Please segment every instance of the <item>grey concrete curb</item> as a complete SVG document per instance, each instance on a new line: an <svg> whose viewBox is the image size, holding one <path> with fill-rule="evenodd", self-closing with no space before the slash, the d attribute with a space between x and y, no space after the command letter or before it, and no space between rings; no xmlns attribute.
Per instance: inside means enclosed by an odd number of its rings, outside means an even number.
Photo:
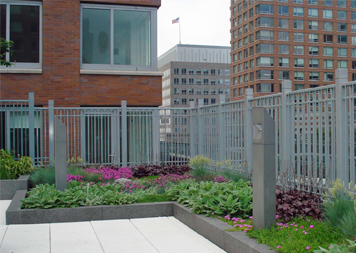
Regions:
<svg viewBox="0 0 356 253"><path fill-rule="evenodd" d="M124 219L143 218L166 216L173 216L189 227L229 253L274 253L274 250L269 250L268 246L262 244L258 244L256 240L248 237L242 232L229 232L225 230L233 228L226 223L214 218L204 216L195 214L188 208L175 202L144 203L136 204L112 206L99 206L71 208L45 209L20 209L21 204L20 200L25 198L27 190L17 191L9 207L6 212L6 224L28 224L49 223L72 222L99 220Z"/></svg>
<svg viewBox="0 0 356 253"><path fill-rule="evenodd" d="M11 200L14 196L17 190L28 190L28 185L29 175L21 175L18 179L2 180L0 180L0 200Z"/></svg>

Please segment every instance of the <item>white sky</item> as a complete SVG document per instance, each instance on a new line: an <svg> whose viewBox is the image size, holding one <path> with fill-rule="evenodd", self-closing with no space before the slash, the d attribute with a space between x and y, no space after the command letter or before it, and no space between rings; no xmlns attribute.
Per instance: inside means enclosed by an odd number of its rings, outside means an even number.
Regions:
<svg viewBox="0 0 356 253"><path fill-rule="evenodd" d="M205 45L226 46L230 46L230 0L162 0L161 6L158 11L158 56L164 53L177 44L179 44L179 24L172 24L172 20L180 17L181 35L181 40L182 44Z"/></svg>

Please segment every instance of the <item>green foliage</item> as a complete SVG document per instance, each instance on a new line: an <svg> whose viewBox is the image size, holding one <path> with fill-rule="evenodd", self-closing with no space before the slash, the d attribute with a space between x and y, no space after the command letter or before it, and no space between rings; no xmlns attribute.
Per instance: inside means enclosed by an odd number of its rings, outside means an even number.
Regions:
<svg viewBox="0 0 356 253"><path fill-rule="evenodd" d="M31 186L34 187L37 185L44 184L48 184L50 185L55 184L55 168L53 167L41 167L32 172L29 177Z"/></svg>
<svg viewBox="0 0 356 253"><path fill-rule="evenodd" d="M10 66L14 64L10 63L12 62L6 61L6 53L9 52L10 52L11 55L11 47L13 47L13 41L7 41L3 38L0 38L0 66L10 67Z"/></svg>
<svg viewBox="0 0 356 253"><path fill-rule="evenodd" d="M193 169L190 173L192 175L196 177L203 177L213 172L209 171L214 164L214 162L210 159L202 155L198 155L198 156L193 157L190 161L188 165Z"/></svg>
<svg viewBox="0 0 356 253"><path fill-rule="evenodd" d="M343 191L339 191L334 193L335 197L330 198L324 202L323 206L325 219L324 217L325 222L332 226L337 228L341 231L344 236L351 238L356 238L356 216L355 203L353 198L349 195Z"/></svg>
<svg viewBox="0 0 356 253"><path fill-rule="evenodd" d="M284 253L296 253L307 252L319 249L319 246L326 248L332 243L341 243L344 237L340 235L340 231L323 222L307 219L295 218L290 222L288 224L288 228L284 225L261 230L252 230L247 232L248 236L256 238L259 243L267 244L274 250ZM293 222L298 227L293 226ZM313 228L309 227L313 224Z"/></svg>
<svg viewBox="0 0 356 253"><path fill-rule="evenodd" d="M349 243L348 247L346 244L341 244L340 246L336 244L331 244L328 249L323 249L325 248L320 247L320 250L315 250L314 253L324 253L322 252L329 253L355 253L356 251L356 242L354 241L347 240Z"/></svg>
<svg viewBox="0 0 356 253"><path fill-rule="evenodd" d="M239 215L246 217L250 215L252 210L252 187L250 187L248 183L241 180L237 182L220 183L208 182L200 182L198 183L190 180L180 182L178 185L172 185L167 191L168 195L178 202L190 207L193 212L200 214L210 215L214 212L215 214L222 215L224 214Z"/></svg>
<svg viewBox="0 0 356 253"><path fill-rule="evenodd" d="M159 202L172 201L172 197L168 196L168 194L167 193L164 193L160 194L148 194L143 196L136 201L136 203L144 203Z"/></svg>
<svg viewBox="0 0 356 253"><path fill-rule="evenodd" d="M22 157L19 156L19 160L18 161L14 160L13 155L9 152L7 150L1 149L0 152L0 179L17 179L20 175L24 175L29 174L34 170L32 159L29 157L24 156Z"/></svg>

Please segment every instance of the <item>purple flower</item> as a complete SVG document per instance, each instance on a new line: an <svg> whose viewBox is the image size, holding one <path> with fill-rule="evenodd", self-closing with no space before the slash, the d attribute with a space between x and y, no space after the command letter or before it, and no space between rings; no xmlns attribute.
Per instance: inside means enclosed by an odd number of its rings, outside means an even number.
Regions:
<svg viewBox="0 0 356 253"><path fill-rule="evenodd" d="M282 247L280 246L279 244L276 248L278 249Z"/></svg>
<svg viewBox="0 0 356 253"><path fill-rule="evenodd" d="M304 249L309 250L310 248L310 246L308 246Z"/></svg>

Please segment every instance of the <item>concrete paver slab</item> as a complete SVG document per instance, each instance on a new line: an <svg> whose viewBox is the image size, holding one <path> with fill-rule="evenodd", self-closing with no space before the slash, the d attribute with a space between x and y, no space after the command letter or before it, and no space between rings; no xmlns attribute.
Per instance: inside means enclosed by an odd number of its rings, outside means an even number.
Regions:
<svg viewBox="0 0 356 253"><path fill-rule="evenodd" d="M214 252L219 253L226 253L226 251L225 251L210 241L193 230L191 229L186 225L174 217L168 217L169 220L189 234L197 240L206 246Z"/></svg>
<svg viewBox="0 0 356 253"><path fill-rule="evenodd" d="M91 253L101 253L105 251L103 251L96 235L93 228L89 222L76 222L72 223L56 223L50 224L51 240L51 253L76 253L80 252Z"/></svg>
<svg viewBox="0 0 356 253"><path fill-rule="evenodd" d="M106 253L115 253L119 252L132 253L142 252L149 253L158 253L158 251L153 247L133 224L128 220L111 220L107 221L92 221L91 223L98 238L102 247Z"/></svg>
<svg viewBox="0 0 356 253"><path fill-rule="evenodd" d="M131 219L131 221L141 232L159 252L164 253L180 253L185 252L194 253L203 252L201 253L215 252L198 241L195 236L193 236L178 227L166 217L159 217L161 218L139 219Z"/></svg>
<svg viewBox="0 0 356 253"><path fill-rule="evenodd" d="M0 248L0 253L14 253L12 252L21 253L27 253L31 252L42 253L46 253L50 252L49 229L49 224L38 224L34 225L14 225L8 226L7 230Z"/></svg>
<svg viewBox="0 0 356 253"><path fill-rule="evenodd" d="M0 203L0 245L2 241L6 232L8 226L6 224L6 215L5 213L7 209L11 202L11 200L1 200Z"/></svg>

